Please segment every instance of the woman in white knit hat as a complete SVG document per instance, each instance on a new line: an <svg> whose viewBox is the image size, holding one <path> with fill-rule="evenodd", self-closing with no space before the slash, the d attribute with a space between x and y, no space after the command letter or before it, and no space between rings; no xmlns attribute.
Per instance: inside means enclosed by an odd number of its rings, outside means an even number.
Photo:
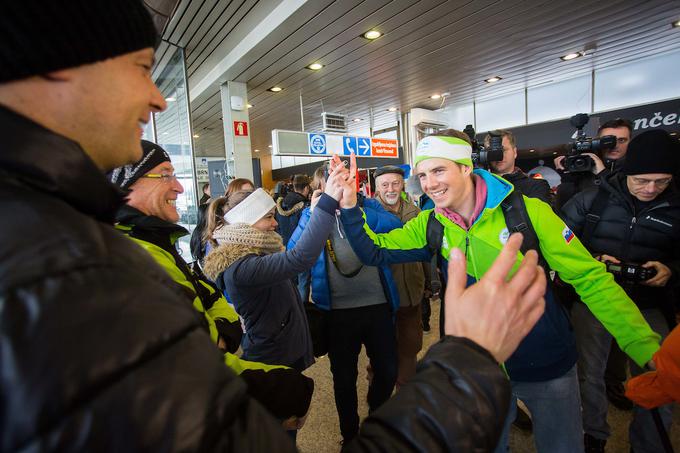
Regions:
<svg viewBox="0 0 680 453"><path fill-rule="evenodd" d="M286 251L281 238L275 231L277 224L274 218L275 202L262 188L250 193L238 192L230 196L224 208L224 224L214 231L213 238L219 246L210 252L205 261L205 273L226 293L243 321L245 331L242 343L244 359L272 364L285 365L301 371L309 367L313 362L312 343L302 300L292 280L298 274L311 268L321 252L327 237L335 224L334 217L346 175L339 166L330 174L324 193L316 190L312 202L313 212L304 234L293 249Z"/></svg>

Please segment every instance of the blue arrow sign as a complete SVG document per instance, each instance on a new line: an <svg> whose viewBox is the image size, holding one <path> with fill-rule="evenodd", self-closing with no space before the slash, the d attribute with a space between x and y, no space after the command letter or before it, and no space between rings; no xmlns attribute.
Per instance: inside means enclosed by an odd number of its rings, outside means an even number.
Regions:
<svg viewBox="0 0 680 453"><path fill-rule="evenodd" d="M346 155L350 155L351 153L358 154L357 149L357 137L344 136L343 139L343 154Z"/></svg>
<svg viewBox="0 0 680 453"><path fill-rule="evenodd" d="M370 156L371 152L371 142L370 138L362 137L357 138L358 151L357 155L360 156Z"/></svg>
<svg viewBox="0 0 680 453"><path fill-rule="evenodd" d="M325 155L327 152L326 139L325 135L321 134L309 134L309 148L310 154L319 155Z"/></svg>

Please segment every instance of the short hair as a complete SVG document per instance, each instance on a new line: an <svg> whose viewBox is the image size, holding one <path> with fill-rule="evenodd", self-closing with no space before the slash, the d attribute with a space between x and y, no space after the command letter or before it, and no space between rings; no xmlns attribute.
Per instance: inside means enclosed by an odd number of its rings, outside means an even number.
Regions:
<svg viewBox="0 0 680 453"><path fill-rule="evenodd" d="M514 135L510 130L502 129L498 129L490 132L496 135L500 135L501 138L506 137L511 147L516 148L516 143ZM490 146L491 134L487 134L484 140L485 146Z"/></svg>
<svg viewBox="0 0 680 453"><path fill-rule="evenodd" d="M320 182L326 180L326 172L328 167L328 163L324 163L324 164L320 166L314 171L312 180L311 187L314 191L320 189Z"/></svg>
<svg viewBox="0 0 680 453"><path fill-rule="evenodd" d="M472 146L472 142L469 136L464 132L458 130L452 129L445 129L429 135L427 136L440 136L453 137L461 139L465 141Z"/></svg>
<svg viewBox="0 0 680 453"><path fill-rule="evenodd" d="M631 120L620 118L615 118L617 119L610 120L604 123L598 128L597 133L599 135L603 129L610 128L627 128L631 134L633 130L633 124Z"/></svg>
<svg viewBox="0 0 680 453"><path fill-rule="evenodd" d="M304 189L310 185L310 181L308 176L304 174L298 174L294 176L293 181L293 189L296 191L300 192L304 191Z"/></svg>

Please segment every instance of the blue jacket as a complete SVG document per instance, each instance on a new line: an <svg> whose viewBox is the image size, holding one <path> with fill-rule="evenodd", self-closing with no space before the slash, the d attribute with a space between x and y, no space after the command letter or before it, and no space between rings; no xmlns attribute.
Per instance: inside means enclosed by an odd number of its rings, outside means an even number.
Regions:
<svg viewBox="0 0 680 453"><path fill-rule="evenodd" d="M539 200L524 197L527 210L539 239L541 251L549 266L574 287L593 312L615 336L626 352L639 363L645 363L658 346L656 338L620 287L615 284L602 263L597 262L546 204ZM546 305L544 314L506 363L506 369L514 381L544 381L561 376L574 366L577 357L573 333L564 309L554 298L549 285L545 295ZM473 283L485 273L495 260L508 234L500 203L514 189L510 183L484 170L475 170L475 174L483 178L487 186L486 207L467 232L440 214L435 217L445 226L441 253L445 259L453 247L464 250L467 261L468 283ZM431 257L427 246L426 227L430 211L424 211L405 225L386 234L376 234L365 227L361 212L356 207L342 211L341 219L349 241L362 262L369 265L379 265L420 260L429 261Z"/></svg>
<svg viewBox="0 0 680 453"><path fill-rule="evenodd" d="M326 266L325 247L311 270L311 283L313 302L320 308L324 310L331 310L330 290ZM402 224L396 216L386 211L377 200L366 198L363 202L363 208L368 226L375 232L388 232L396 228L400 228ZM378 266L381 283L385 291L386 296L390 302L395 312L399 306L399 299L397 287L393 279L389 265ZM300 220L288 243L287 248L292 249L300 238L310 218L310 211L307 207L302 213Z"/></svg>

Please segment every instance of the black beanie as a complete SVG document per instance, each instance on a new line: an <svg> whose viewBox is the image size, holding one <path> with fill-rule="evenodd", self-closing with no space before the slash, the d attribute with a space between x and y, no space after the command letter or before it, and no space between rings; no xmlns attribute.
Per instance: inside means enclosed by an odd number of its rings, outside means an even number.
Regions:
<svg viewBox="0 0 680 453"><path fill-rule="evenodd" d="M167 152L157 144L142 139L143 156L138 162L114 169L108 175L112 183L113 183L124 189L128 189L131 185L158 165L165 162L170 162L171 160Z"/></svg>
<svg viewBox="0 0 680 453"><path fill-rule="evenodd" d="M628 147L622 171L626 175L649 174L655 173L674 174L678 171L678 164L680 157L680 143L665 130L657 129L644 132L632 139Z"/></svg>
<svg viewBox="0 0 680 453"><path fill-rule="evenodd" d="M71 0L65 1L11 0L3 3L0 15L0 83L8 82L57 70L74 67L103 60L146 48L155 48L158 38L151 16L140 0Z"/></svg>

